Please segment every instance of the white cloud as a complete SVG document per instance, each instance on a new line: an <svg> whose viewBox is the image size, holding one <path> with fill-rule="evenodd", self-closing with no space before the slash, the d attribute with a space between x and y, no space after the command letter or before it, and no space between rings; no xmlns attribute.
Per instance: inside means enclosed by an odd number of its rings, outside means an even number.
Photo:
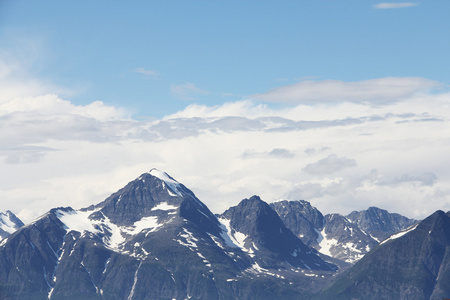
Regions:
<svg viewBox="0 0 450 300"><path fill-rule="evenodd" d="M344 157L340 158L335 154L332 154L327 157L313 163L306 165L302 170L308 173L316 175L324 175L334 173L342 170L346 168L353 167L357 165L355 159L349 159Z"/></svg>
<svg viewBox="0 0 450 300"><path fill-rule="evenodd" d="M180 84L178 85L172 84L170 90L172 95L177 98L181 100L191 100L195 99L196 96L201 95L209 94L209 92L205 90L198 88L195 84L191 83L183 83L185 84Z"/></svg>
<svg viewBox="0 0 450 300"><path fill-rule="evenodd" d="M404 100L417 94L427 92L428 90L442 86L439 82L417 77L388 77L383 78L351 82L346 82L338 80L308 81L304 81L291 85L276 88L262 94L258 94L251 96L254 99L267 102L277 102L295 104L304 104L308 105L333 103L342 102L347 102L377 105L383 105Z"/></svg>
<svg viewBox="0 0 450 300"><path fill-rule="evenodd" d="M70 206L77 208L99 202L153 166L164 170L193 190L213 211L219 213L256 193L268 202L284 197L308 200L324 212L348 212L374 205L412 217L423 217L437 209L450 210L450 173L448 169L450 146L450 93L408 92L407 99L378 106L349 102L315 105L298 104L292 107L273 108L268 105L248 100L226 103L218 106L190 105L184 110L159 120L149 121L133 121L125 110L99 102L83 105L76 105L60 96L48 93L48 85L42 94L27 85L32 81L15 82L17 89L12 93L0 91L0 197L0 211L10 209L28 221L56 206Z"/></svg>
<svg viewBox="0 0 450 300"><path fill-rule="evenodd" d="M138 67L140 68L136 68L133 72L142 74L144 75L155 79L158 78L159 74L155 71L154 70L146 69L142 67Z"/></svg>
<svg viewBox="0 0 450 300"><path fill-rule="evenodd" d="M401 2L399 3L382 3L374 5L374 8L379 9L387 9L404 8L411 7L419 5L417 3L409 2Z"/></svg>

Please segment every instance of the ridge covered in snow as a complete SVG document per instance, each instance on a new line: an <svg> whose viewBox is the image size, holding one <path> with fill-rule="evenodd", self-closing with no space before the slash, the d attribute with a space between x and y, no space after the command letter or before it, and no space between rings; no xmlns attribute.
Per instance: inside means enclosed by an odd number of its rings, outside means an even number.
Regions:
<svg viewBox="0 0 450 300"><path fill-rule="evenodd" d="M182 195L180 183L171 177L166 173L155 168L154 168L149 171L149 174L159 179L165 183L170 189L171 190L179 196L181 197L184 195Z"/></svg>
<svg viewBox="0 0 450 300"><path fill-rule="evenodd" d="M22 221L10 211L8 209L8 211L0 213L0 240L8 236L24 225Z"/></svg>
<svg viewBox="0 0 450 300"><path fill-rule="evenodd" d="M380 245L385 243L391 240L397 239L416 229L419 224L419 223L416 224L411 226L405 230L404 230L392 235L388 238L381 242Z"/></svg>

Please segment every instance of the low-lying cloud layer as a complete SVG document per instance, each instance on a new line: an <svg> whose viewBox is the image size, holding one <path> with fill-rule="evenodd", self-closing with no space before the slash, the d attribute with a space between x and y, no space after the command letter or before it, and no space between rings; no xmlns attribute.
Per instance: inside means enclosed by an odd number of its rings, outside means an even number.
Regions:
<svg viewBox="0 0 450 300"><path fill-rule="evenodd" d="M263 94L257 94L252 97L263 101L289 103L294 104L313 104L343 102L343 101L357 103L376 105L385 105L394 102L401 101L414 95L442 85L438 82L418 77L408 77L404 78L392 77L384 78L351 82L347 82L336 80L310 81L302 81L298 83L273 89Z"/></svg>
<svg viewBox="0 0 450 300"><path fill-rule="evenodd" d="M438 93L427 91L441 84L429 80L417 78L385 78L352 83L338 81L306 82L273 90L249 100L231 102L216 106L192 105L181 111L159 120L134 121L124 109L107 105L99 101L86 105L76 105L56 95L40 91L25 96L26 85L0 93L0 163L2 170L0 177L0 212L9 208L27 221L55 206L83 207L99 202L141 174L154 167L164 170L191 189L215 212L220 212L244 198L257 194L268 202L282 198L307 200L325 212L348 212L377 206L415 218L421 218L437 209L450 210L450 173L448 169L450 145L450 94L442 90ZM289 107L275 108L257 101L264 99L292 103ZM317 94L317 86L327 91Z"/></svg>

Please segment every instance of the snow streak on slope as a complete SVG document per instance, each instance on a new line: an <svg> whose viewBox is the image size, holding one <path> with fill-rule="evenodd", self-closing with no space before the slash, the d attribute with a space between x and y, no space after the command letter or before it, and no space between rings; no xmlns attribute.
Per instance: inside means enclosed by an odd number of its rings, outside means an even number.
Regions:
<svg viewBox="0 0 450 300"><path fill-rule="evenodd" d="M128 237L133 236L147 229L147 234L158 230L164 223L158 223L158 217L154 216L144 217L140 220L135 222L132 226L119 226L113 223L105 216L100 220L92 220L88 218L92 213L92 211L88 211L84 212L71 210L69 211L57 210L56 215L65 226L66 232L77 231L82 234L86 232L101 236L106 246L115 251L121 252L121 246L127 241Z"/></svg>
<svg viewBox="0 0 450 300"><path fill-rule="evenodd" d="M170 177L167 173L160 171L156 169L152 169L149 173L151 175L158 178L164 182L170 189L173 192L177 195L181 197L183 196L180 189L180 184L175 180ZM172 194L171 194L171 196L176 196Z"/></svg>
<svg viewBox="0 0 450 300"><path fill-rule="evenodd" d="M12 220L15 216L9 211L6 212L4 212L0 213L0 229L10 234L14 233L18 228L24 224L17 224ZM17 218L16 218L18 222L22 223ZM0 238L1 240L1 235Z"/></svg>
<svg viewBox="0 0 450 300"><path fill-rule="evenodd" d="M416 227L420 224L418 223L414 225L403 231L401 231L397 233L392 235L388 238L380 243L380 245L386 243L388 241L393 240L399 238L408 233L416 229Z"/></svg>
<svg viewBox="0 0 450 300"><path fill-rule="evenodd" d="M320 232L316 230L319 235L319 237L317 240L318 243L320 248L319 251L320 252L326 255L331 256L332 256L331 251L331 249L332 247L337 245L338 243L339 242L335 239L327 239L325 229Z"/></svg>
<svg viewBox="0 0 450 300"><path fill-rule="evenodd" d="M218 218L219 223L220 221L222 231L221 236L224 240L227 245L231 247L239 248L243 251L247 253L252 257L254 256L254 249L258 250L256 246L252 242L253 248L246 248L245 246L245 242L248 237L248 236L231 228L230 224L230 220L223 218Z"/></svg>

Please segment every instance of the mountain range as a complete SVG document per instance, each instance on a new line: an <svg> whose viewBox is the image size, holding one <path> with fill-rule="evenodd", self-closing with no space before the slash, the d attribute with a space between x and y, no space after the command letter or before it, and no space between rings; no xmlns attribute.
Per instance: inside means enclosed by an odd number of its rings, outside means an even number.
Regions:
<svg viewBox="0 0 450 300"><path fill-rule="evenodd" d="M1 233L5 232L0 243L0 299L315 299L426 299L449 296L450 268L449 226L448 214L438 212L420 222L373 207L344 216L339 214L324 215L307 201L281 201L268 204L255 195L215 216L189 189L162 171L152 169L96 205L77 210L67 207L55 208L26 226L10 212L0 215ZM395 284L392 279L397 269L402 270ZM415 248L420 246L420 250L405 252L404 247ZM418 276L406 276L410 272Z"/></svg>

